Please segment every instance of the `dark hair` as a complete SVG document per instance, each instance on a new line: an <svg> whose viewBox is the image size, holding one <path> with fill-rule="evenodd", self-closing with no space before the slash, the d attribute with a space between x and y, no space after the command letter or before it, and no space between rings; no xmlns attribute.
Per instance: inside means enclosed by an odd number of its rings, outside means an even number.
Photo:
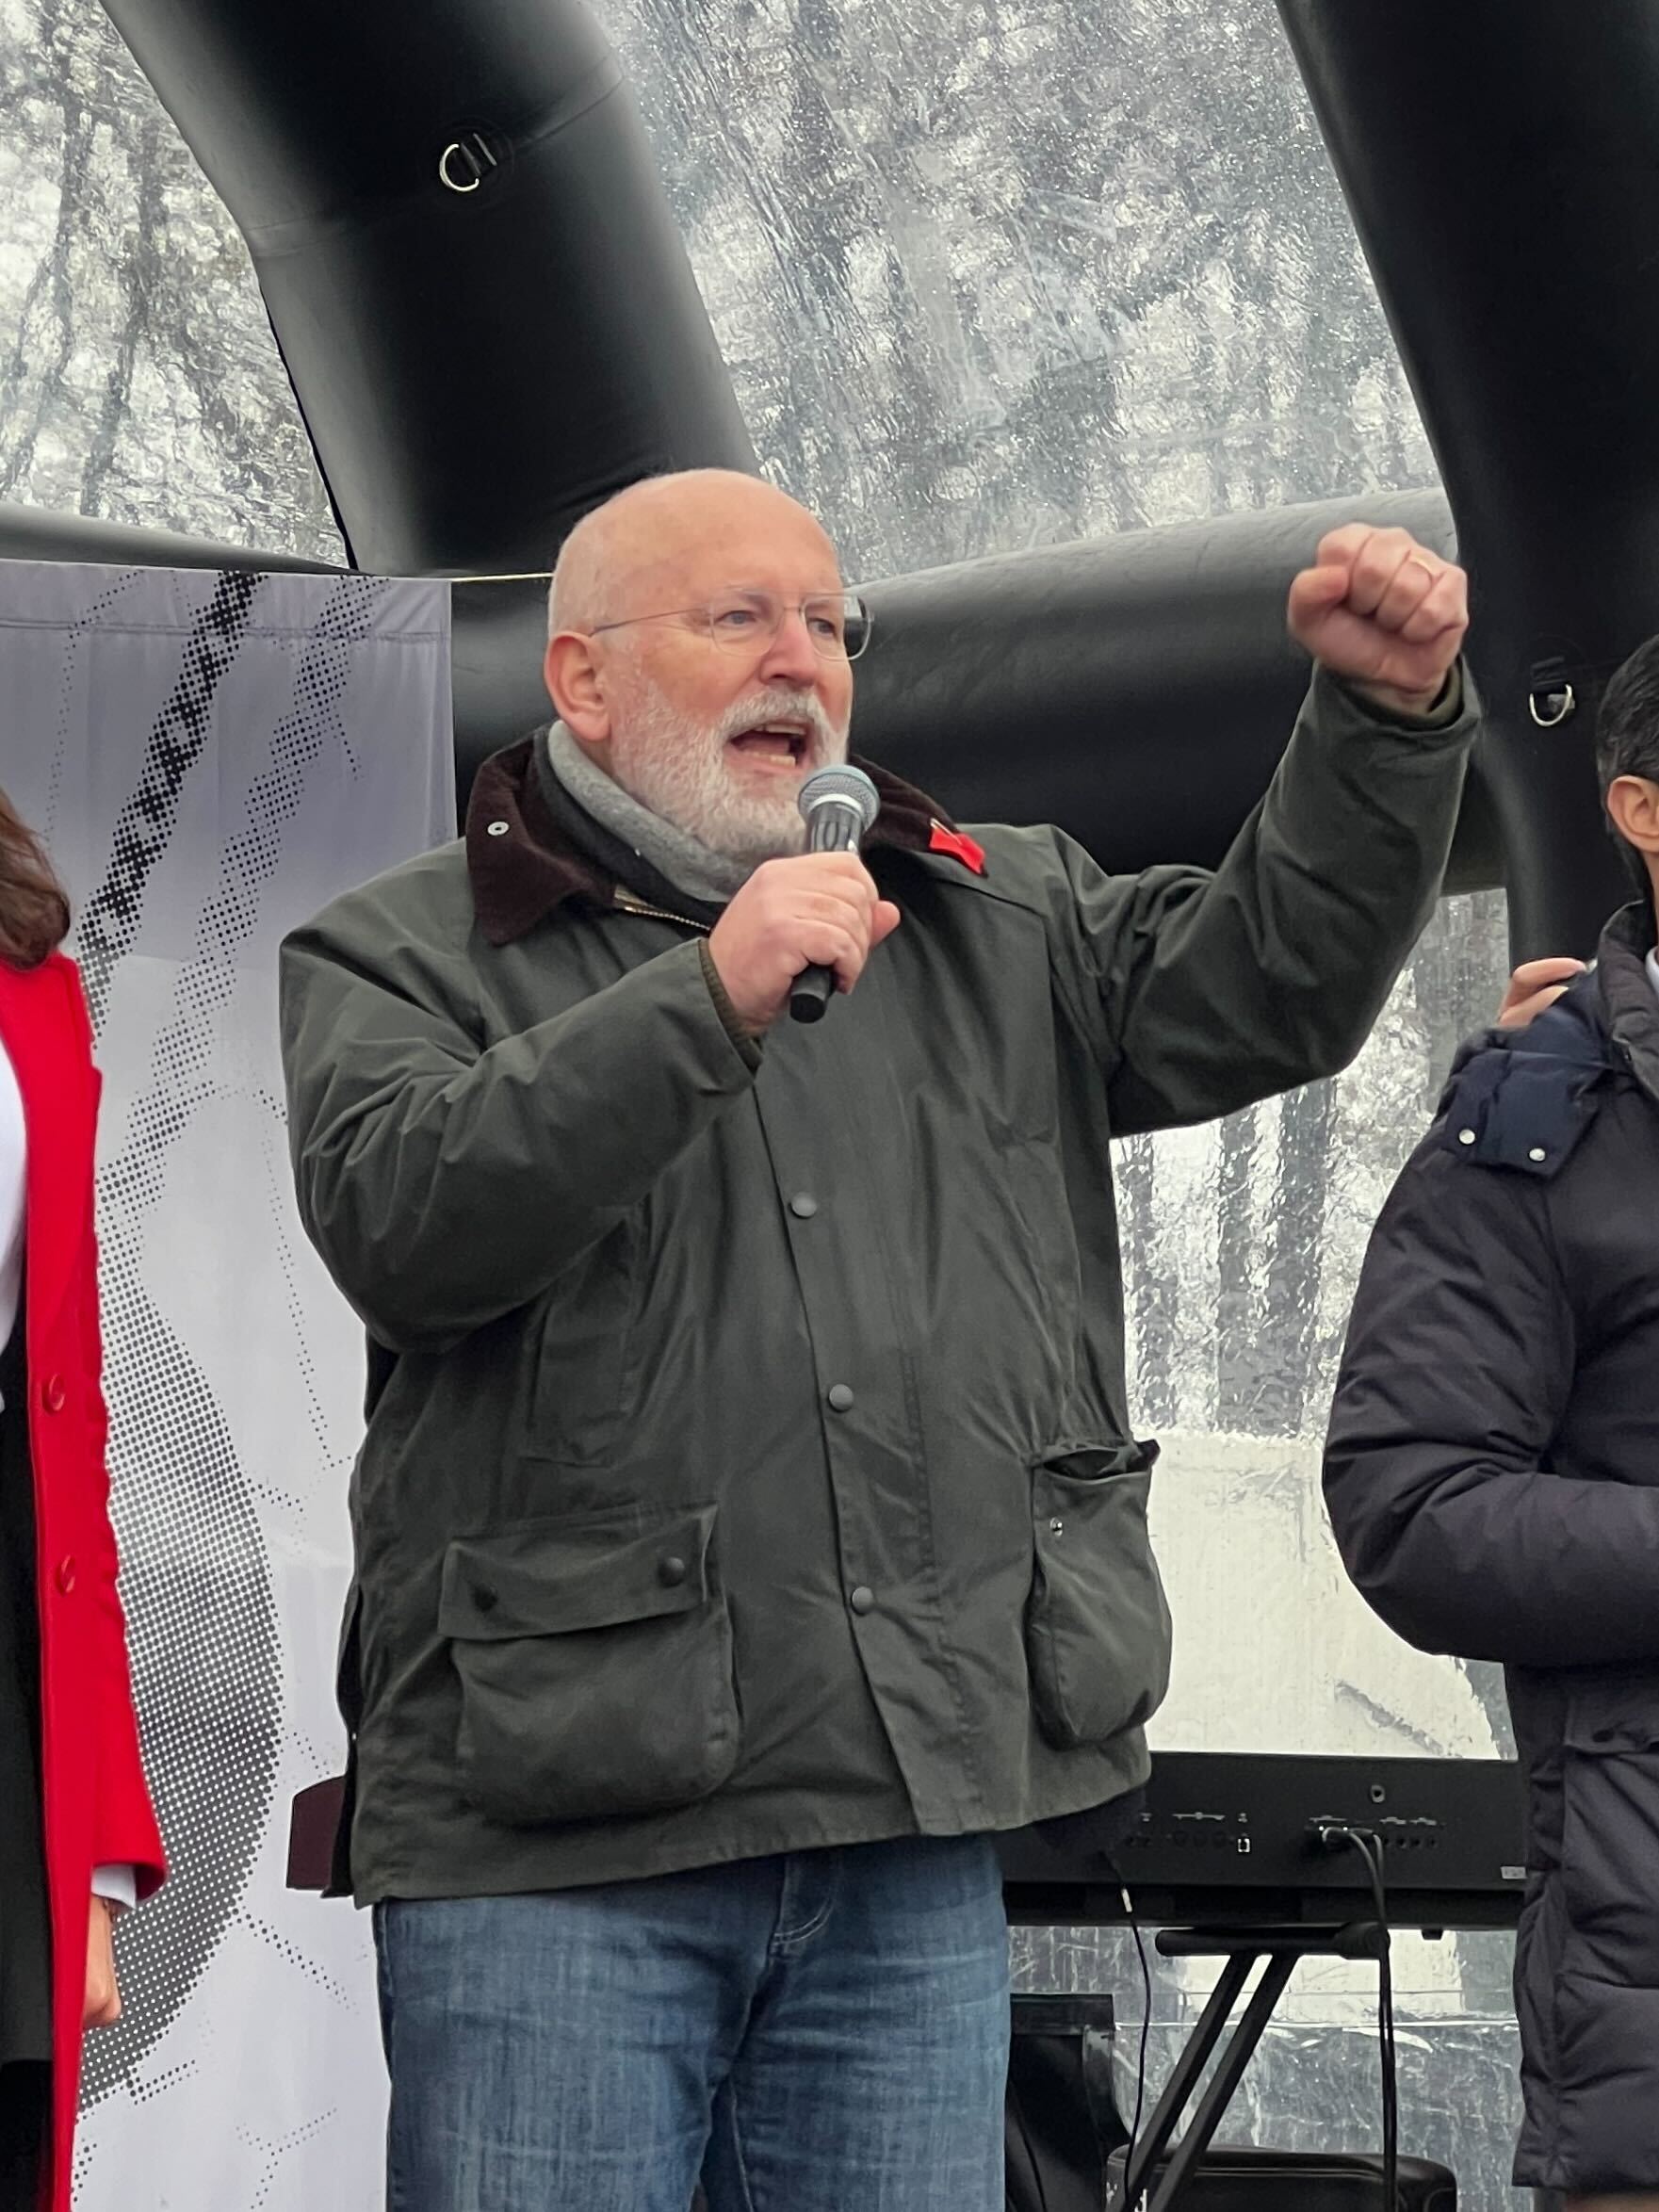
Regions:
<svg viewBox="0 0 1659 2212"><path fill-rule="evenodd" d="M1600 789L1604 801L1614 780L1629 774L1659 784L1659 636L1639 646L1616 671L1602 696L1597 724L1596 760ZM1609 828L1641 897L1651 895L1651 884L1643 856L1620 836L1609 816Z"/></svg>
<svg viewBox="0 0 1659 2212"><path fill-rule="evenodd" d="M22 820L0 790L0 960L22 969L36 967L58 946L70 928L69 901L36 834Z"/></svg>

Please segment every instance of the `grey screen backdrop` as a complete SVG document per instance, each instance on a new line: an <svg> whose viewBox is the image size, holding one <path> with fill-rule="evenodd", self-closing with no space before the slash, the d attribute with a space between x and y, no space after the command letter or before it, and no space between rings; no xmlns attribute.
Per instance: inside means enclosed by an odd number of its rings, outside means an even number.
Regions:
<svg viewBox="0 0 1659 2212"><path fill-rule="evenodd" d="M359 2212L379 2204L382 2088L366 1919L284 1888L288 1798L340 1764L331 1669L349 1556L346 1479L361 1431L362 1334L299 1231L289 1181L275 1020L275 950L283 933L339 891L453 831L447 586L432 582L0 562L0 783L48 843L68 882L105 1083L98 1190L113 1497L146 1754L174 1877L122 1930L122 2023L89 2041L76 2181L84 2212Z"/></svg>

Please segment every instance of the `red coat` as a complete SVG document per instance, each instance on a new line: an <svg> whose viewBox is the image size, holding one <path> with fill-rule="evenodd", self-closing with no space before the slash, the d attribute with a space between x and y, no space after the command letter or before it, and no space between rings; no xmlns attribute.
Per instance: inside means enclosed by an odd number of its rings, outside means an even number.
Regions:
<svg viewBox="0 0 1659 2212"><path fill-rule="evenodd" d="M21 1090L26 1132L25 1335L29 1429L35 1487L41 1633L45 1853L53 1927L54 2123L45 2204L68 2212L81 2045L90 1876L97 1864L132 1863L143 1896L163 1879L163 1853L141 1766L117 1578L117 1552L108 1513L92 1178L99 1077L92 1065L89 1023L78 973L68 958L57 954L28 972L0 962L0 1036Z"/></svg>

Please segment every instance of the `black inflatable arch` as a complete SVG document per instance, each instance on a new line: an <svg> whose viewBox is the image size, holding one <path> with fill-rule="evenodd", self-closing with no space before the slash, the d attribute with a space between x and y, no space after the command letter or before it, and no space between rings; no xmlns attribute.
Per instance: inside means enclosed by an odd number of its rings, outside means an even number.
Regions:
<svg viewBox="0 0 1659 2212"><path fill-rule="evenodd" d="M1436 451L1476 594L1471 649L1488 711L1482 755L1506 856L1512 939L1519 953L1590 950L1601 920L1627 890L1602 829L1591 762L1594 712L1611 670L1659 626L1659 295L1651 276L1659 240L1659 9L1564 1L1279 0L1280 8ZM1570 688L1573 710L1554 721Z"/></svg>
<svg viewBox="0 0 1659 2212"><path fill-rule="evenodd" d="M1298 508L964 563L870 586L875 638L859 668L858 744L930 790L961 820L1056 821L1110 869L1134 870L1158 860L1214 864L1271 779L1307 682L1307 662L1284 636L1282 610L1289 580L1323 530L1357 512L1406 526L1446 551L1454 550L1445 501L1432 492ZM452 674L461 804L480 761L547 713L540 674L545 579L456 584ZM0 556L179 566L317 568L321 564L184 537L0 506ZM1477 775L1465 801L1446 887L1475 889L1500 881L1501 857L1489 797Z"/></svg>
<svg viewBox="0 0 1659 2212"><path fill-rule="evenodd" d="M541 582L562 535L587 506L644 472L705 462L750 467L754 458L616 60L577 0L106 0L108 10L243 230L351 559L367 568L463 577L456 591L456 707L461 772L540 714ZM1517 951L1585 949L1619 889L1589 774L1592 708L1610 666L1654 626L1659 304L1646 277L1659 232L1659 179L1647 154L1659 102L1659 18L1647 9L1584 9L1577 0L1472 0L1450 15L1433 0L1280 0L1439 459L1477 599L1472 651L1491 717L1450 883L1508 883ZM1285 737L1302 673L1279 633L1283 587L1331 511L1288 511L968 564L874 586L879 637L861 687L859 741L930 785L963 817L1058 818L1112 866L1217 855L1263 787ZM0 512L0 551L87 554L116 542L89 524L31 520ZM1400 517L1449 546L1447 507L1428 496L1343 503L1340 512ZM221 549L120 532L127 559L224 559ZM1570 687L1576 710L1547 730L1534 713Z"/></svg>

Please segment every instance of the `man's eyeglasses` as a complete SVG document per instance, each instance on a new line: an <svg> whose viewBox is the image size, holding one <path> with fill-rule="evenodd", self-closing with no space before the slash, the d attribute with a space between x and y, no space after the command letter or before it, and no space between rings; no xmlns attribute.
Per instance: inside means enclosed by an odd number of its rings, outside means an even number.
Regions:
<svg viewBox="0 0 1659 2212"><path fill-rule="evenodd" d="M765 590L735 585L705 605L668 610L592 626L590 636L644 622L677 620L695 626L717 645L729 650L756 650L774 641L787 615L798 612L817 653L827 660L854 660L861 655L869 642L871 617L859 594L850 592L815 594L792 604Z"/></svg>

